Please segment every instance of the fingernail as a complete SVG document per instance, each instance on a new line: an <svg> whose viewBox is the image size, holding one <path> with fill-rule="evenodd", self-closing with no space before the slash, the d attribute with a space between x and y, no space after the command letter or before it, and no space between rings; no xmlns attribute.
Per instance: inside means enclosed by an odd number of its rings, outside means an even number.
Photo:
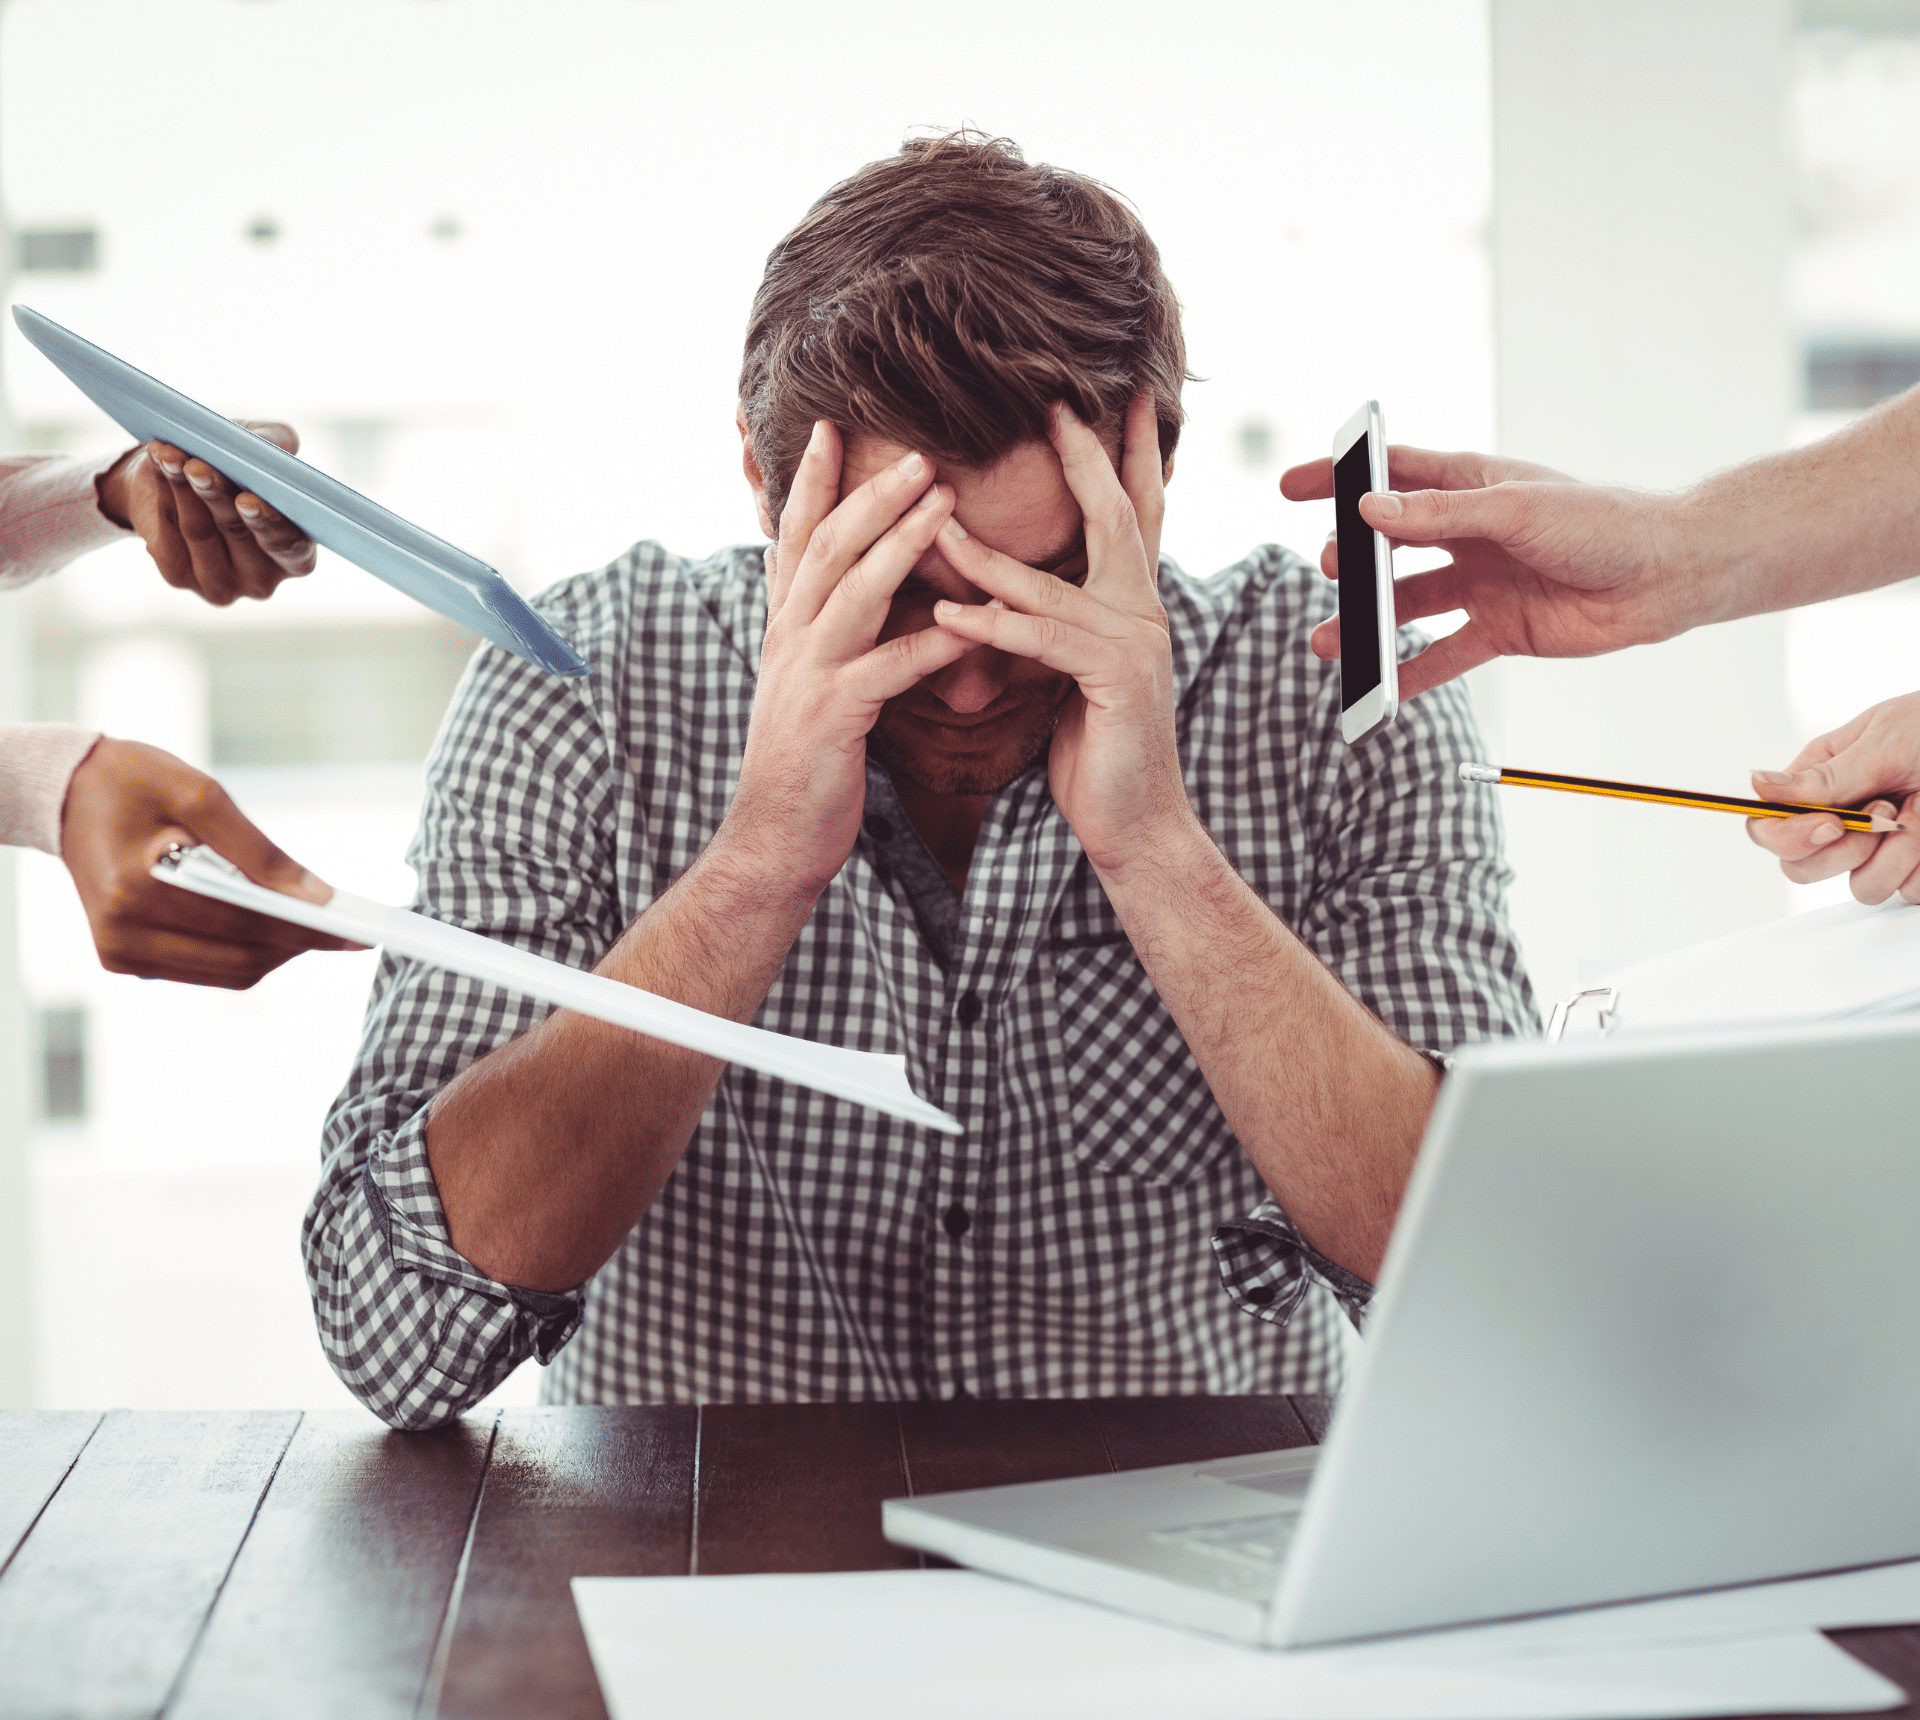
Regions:
<svg viewBox="0 0 1920 1720"><path fill-rule="evenodd" d="M1069 424L1078 425L1082 424L1082 420L1068 403L1064 400L1057 402L1057 409L1062 421Z"/></svg>
<svg viewBox="0 0 1920 1720"><path fill-rule="evenodd" d="M1809 833L1809 841L1816 847L1828 845L1842 835L1842 827L1832 823L1821 823L1812 827Z"/></svg>
<svg viewBox="0 0 1920 1720"><path fill-rule="evenodd" d="M235 504L237 511L250 520L259 517L262 510L259 503L253 497L243 497L236 500Z"/></svg>
<svg viewBox="0 0 1920 1720"><path fill-rule="evenodd" d="M167 462L161 462L163 472L171 479L179 479L183 474L183 469L181 465Z"/></svg>
<svg viewBox="0 0 1920 1720"><path fill-rule="evenodd" d="M992 598L984 607L991 609L1005 610L1006 606L1004 602L997 598Z"/></svg>
<svg viewBox="0 0 1920 1720"><path fill-rule="evenodd" d="M1404 511L1404 504L1400 495L1390 492L1374 492L1373 496L1376 506L1375 511L1380 517L1388 519L1398 519Z"/></svg>
<svg viewBox="0 0 1920 1720"><path fill-rule="evenodd" d="M1769 770L1756 770L1751 773L1752 781L1767 786L1785 786L1792 781L1791 773Z"/></svg>
<svg viewBox="0 0 1920 1720"><path fill-rule="evenodd" d="M909 453L898 464L898 472L905 478L912 479L921 476L925 469L925 463L921 456L916 453Z"/></svg>
<svg viewBox="0 0 1920 1720"><path fill-rule="evenodd" d="M826 420L816 420L809 439L808 450L813 451L821 445L824 439L826 427Z"/></svg>
<svg viewBox="0 0 1920 1720"><path fill-rule="evenodd" d="M196 490L209 491L214 487L211 473L203 476L189 475L188 481Z"/></svg>
<svg viewBox="0 0 1920 1720"><path fill-rule="evenodd" d="M950 516L941 529L942 534L958 540L965 540L969 535L965 529L956 518Z"/></svg>
<svg viewBox="0 0 1920 1720"><path fill-rule="evenodd" d="M935 606L935 612L937 616L953 617L958 615L962 607L959 603L951 600L939 600Z"/></svg>

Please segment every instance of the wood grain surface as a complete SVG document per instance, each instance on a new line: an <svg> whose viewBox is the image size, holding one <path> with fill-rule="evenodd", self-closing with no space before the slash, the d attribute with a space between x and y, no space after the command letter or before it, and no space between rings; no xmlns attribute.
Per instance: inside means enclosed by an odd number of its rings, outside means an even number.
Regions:
<svg viewBox="0 0 1920 1720"><path fill-rule="evenodd" d="M574 1575L658 1575L883 1568L916 1562L879 1538L879 1505L886 1497L1176 1462L1202 1462L1316 1441L1328 1425L1329 1399L1225 1398L514 1410L477 1415L432 1435L395 1435L357 1412L0 1413L0 1716L6 1720L289 1717L606 1720L568 1584ZM1920 1627L1836 1632L1836 1640L1909 1691L1920 1691Z"/></svg>

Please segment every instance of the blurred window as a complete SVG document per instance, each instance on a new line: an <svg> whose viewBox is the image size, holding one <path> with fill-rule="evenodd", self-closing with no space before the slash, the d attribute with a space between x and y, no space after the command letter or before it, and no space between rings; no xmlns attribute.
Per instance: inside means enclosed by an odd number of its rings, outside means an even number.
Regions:
<svg viewBox="0 0 1920 1720"><path fill-rule="evenodd" d="M216 767L416 761L426 757L452 693L476 643L473 636L453 626L396 626L376 628L307 628L296 631L241 630L201 637L207 657L212 761Z"/></svg>
<svg viewBox="0 0 1920 1720"><path fill-rule="evenodd" d="M90 272L98 267L98 235L96 229L90 228L26 229L18 233L18 266L22 272Z"/></svg>
<svg viewBox="0 0 1920 1720"><path fill-rule="evenodd" d="M1920 383L1920 341L1860 341L1810 344L1806 353L1807 409L1813 411L1862 410Z"/></svg>
<svg viewBox="0 0 1920 1720"><path fill-rule="evenodd" d="M40 1014L42 1054L42 1114L49 1121L81 1121L87 1116L86 1011L81 1007L43 1009Z"/></svg>

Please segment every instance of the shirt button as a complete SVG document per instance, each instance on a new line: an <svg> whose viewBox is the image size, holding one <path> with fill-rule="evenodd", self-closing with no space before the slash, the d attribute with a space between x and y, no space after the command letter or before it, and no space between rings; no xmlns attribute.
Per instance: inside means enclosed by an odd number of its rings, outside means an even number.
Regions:
<svg viewBox="0 0 1920 1720"><path fill-rule="evenodd" d="M1251 1286L1243 1292L1244 1301L1260 1306L1266 1306L1274 1301L1276 1293L1275 1287L1269 1284Z"/></svg>
<svg viewBox="0 0 1920 1720"><path fill-rule="evenodd" d="M962 995L957 1004L957 1018L962 1027L970 1027L978 1020L983 1010L982 1001L976 993L969 991Z"/></svg>
<svg viewBox="0 0 1920 1720"><path fill-rule="evenodd" d="M876 814L867 816L864 820L865 831L875 842L885 842L891 839L894 833L890 822L882 816Z"/></svg>
<svg viewBox="0 0 1920 1720"><path fill-rule="evenodd" d="M970 1214L959 1202L953 1202L942 1215L942 1226L951 1237L958 1238L966 1234L971 1224Z"/></svg>

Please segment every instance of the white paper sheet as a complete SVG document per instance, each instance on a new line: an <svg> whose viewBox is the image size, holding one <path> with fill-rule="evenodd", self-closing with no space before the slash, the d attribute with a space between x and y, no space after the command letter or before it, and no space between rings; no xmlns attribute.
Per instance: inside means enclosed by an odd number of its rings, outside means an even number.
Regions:
<svg viewBox="0 0 1920 1720"><path fill-rule="evenodd" d="M1863 1018L1920 1011L1920 909L1897 899L1873 908L1852 902L1782 919L1708 942L1629 963L1581 962L1578 986L1616 986L1620 993L1614 1028L1615 1033L1694 1026L1743 1025ZM1584 1004L1569 1020L1567 1038L1585 1037L1597 1031L1595 1013Z"/></svg>
<svg viewBox="0 0 1920 1720"><path fill-rule="evenodd" d="M1456 1635L1285 1654L1233 1646L970 1572L900 1571L806 1576L574 1579L574 1592L611 1720L926 1720L1446 1720L1582 1720L1889 1709L1906 1700L1897 1688L1810 1630L1688 1643L1596 1644L1549 1653L1461 1652Z"/></svg>
<svg viewBox="0 0 1920 1720"><path fill-rule="evenodd" d="M718 1056L948 1134L960 1134L960 1125L948 1114L916 1096L907 1080L904 1058L838 1048L732 1022L606 977L587 973L412 912L338 891L322 906L257 885L211 849L201 847L153 868L155 878L199 894L361 943L381 946L452 971L478 978L672 1043Z"/></svg>

